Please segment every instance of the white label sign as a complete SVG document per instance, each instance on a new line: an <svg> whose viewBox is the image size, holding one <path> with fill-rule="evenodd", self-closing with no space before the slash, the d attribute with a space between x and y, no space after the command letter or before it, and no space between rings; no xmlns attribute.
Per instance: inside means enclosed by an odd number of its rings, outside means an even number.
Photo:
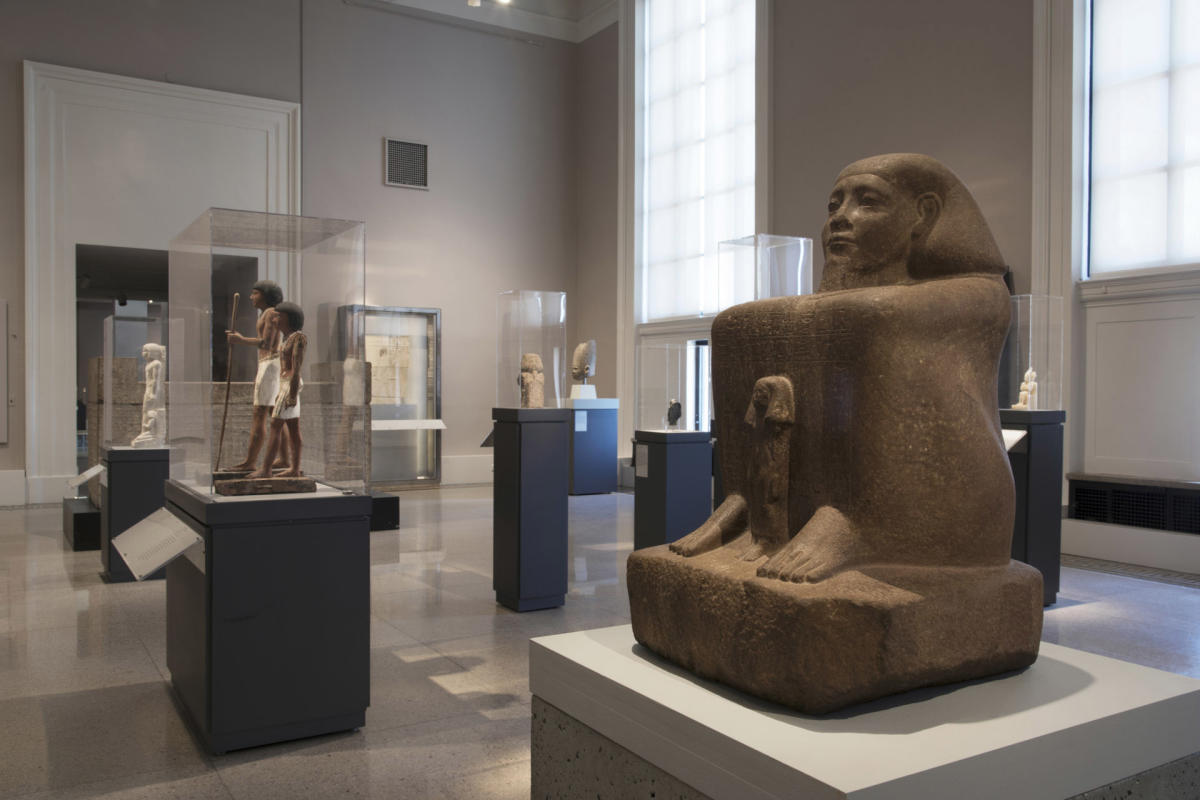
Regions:
<svg viewBox="0 0 1200 800"><path fill-rule="evenodd" d="M196 543L203 541L201 536L166 509L160 508L112 539L113 544L137 580L142 580L182 554Z"/></svg>
<svg viewBox="0 0 1200 800"><path fill-rule="evenodd" d="M647 444L638 444L636 447L636 464L635 477L640 478L649 478L649 467L648 463L649 457L649 449Z"/></svg>
<svg viewBox="0 0 1200 800"><path fill-rule="evenodd" d="M105 468L103 464L97 464L71 479L67 481L68 487L77 488L81 485L102 472Z"/></svg>

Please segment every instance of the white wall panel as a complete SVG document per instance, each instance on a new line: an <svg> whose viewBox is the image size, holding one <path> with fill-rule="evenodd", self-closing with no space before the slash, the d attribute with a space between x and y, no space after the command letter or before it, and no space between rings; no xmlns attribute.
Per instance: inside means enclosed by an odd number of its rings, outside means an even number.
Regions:
<svg viewBox="0 0 1200 800"><path fill-rule="evenodd" d="M29 503L60 498L63 480L75 474L75 371L57 365L75 364L75 246L80 243L160 249L210 205L294 214L299 212L299 104L236 95L25 61L25 255L26 357L25 458Z"/></svg>
<svg viewBox="0 0 1200 800"><path fill-rule="evenodd" d="M1180 300L1094 304L1086 310L1087 345L1086 437L1084 467L1086 472L1181 480L1200 479L1200 416L1196 410L1200 401L1200 373L1196 368L1200 330L1200 297Z"/></svg>

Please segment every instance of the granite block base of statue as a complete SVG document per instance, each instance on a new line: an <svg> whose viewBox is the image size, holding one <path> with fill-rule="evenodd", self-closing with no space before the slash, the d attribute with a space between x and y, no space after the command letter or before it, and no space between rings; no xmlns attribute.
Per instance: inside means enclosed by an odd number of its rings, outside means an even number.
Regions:
<svg viewBox="0 0 1200 800"><path fill-rule="evenodd" d="M820 583L797 583L757 577L755 563L724 558L718 550L686 560L663 546L635 551L628 560L627 575L633 628L639 643L699 675L813 715L918 687L967 680L1027 666L1036 659L1041 630L1042 583L1039 571L1015 560L1003 567L959 569L951 582L943 570L915 567L881 567L846 571Z"/></svg>

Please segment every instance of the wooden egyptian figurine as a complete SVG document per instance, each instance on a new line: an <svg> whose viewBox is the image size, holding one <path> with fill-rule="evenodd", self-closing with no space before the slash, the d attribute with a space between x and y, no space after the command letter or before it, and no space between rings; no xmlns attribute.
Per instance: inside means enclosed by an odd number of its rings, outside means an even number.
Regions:
<svg viewBox="0 0 1200 800"><path fill-rule="evenodd" d="M282 339L277 323L276 308L283 300L283 293L279 284L271 280L259 280L252 288L250 294L251 304L260 312L256 325L256 337L247 337L233 330L226 331L228 342L256 346L258 359L253 395L253 408L249 446L244 461L232 467L231 471L249 471L255 468L258 456L267 437L267 421L270 416L279 391L280 373L280 346ZM287 462L287 443L283 442L280 451L280 467Z"/></svg>
<svg viewBox="0 0 1200 800"><path fill-rule="evenodd" d="M277 395L273 402L269 438L266 455L260 468L249 477L256 478L267 478L272 476L271 469L286 437L290 460L279 477L296 477L300 475L302 444L300 429L300 392L304 383L300 377L307 346L307 336L303 333L304 313L296 303L284 302L276 306L276 319L282 342L279 353L280 365L280 380Z"/></svg>

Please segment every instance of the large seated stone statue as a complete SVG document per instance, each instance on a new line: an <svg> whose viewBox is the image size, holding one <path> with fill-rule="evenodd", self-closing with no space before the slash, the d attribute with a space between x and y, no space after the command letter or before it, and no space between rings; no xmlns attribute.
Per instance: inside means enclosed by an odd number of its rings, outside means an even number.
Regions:
<svg viewBox="0 0 1200 800"><path fill-rule="evenodd" d="M627 569L634 634L641 644L706 678L711 678L809 713L821 713L895 692L1022 668L1036 660L1042 620L1040 572L1010 559L1015 491L997 413L997 364L1010 322L1010 298L1001 278L1005 266L981 213L962 183L937 160L915 154L891 154L858 161L842 171L834 187L822 236L826 265L819 291L810 296L776 298L738 305L718 315L712 326L713 391L726 499L700 528L669 545L635 551Z"/></svg>

